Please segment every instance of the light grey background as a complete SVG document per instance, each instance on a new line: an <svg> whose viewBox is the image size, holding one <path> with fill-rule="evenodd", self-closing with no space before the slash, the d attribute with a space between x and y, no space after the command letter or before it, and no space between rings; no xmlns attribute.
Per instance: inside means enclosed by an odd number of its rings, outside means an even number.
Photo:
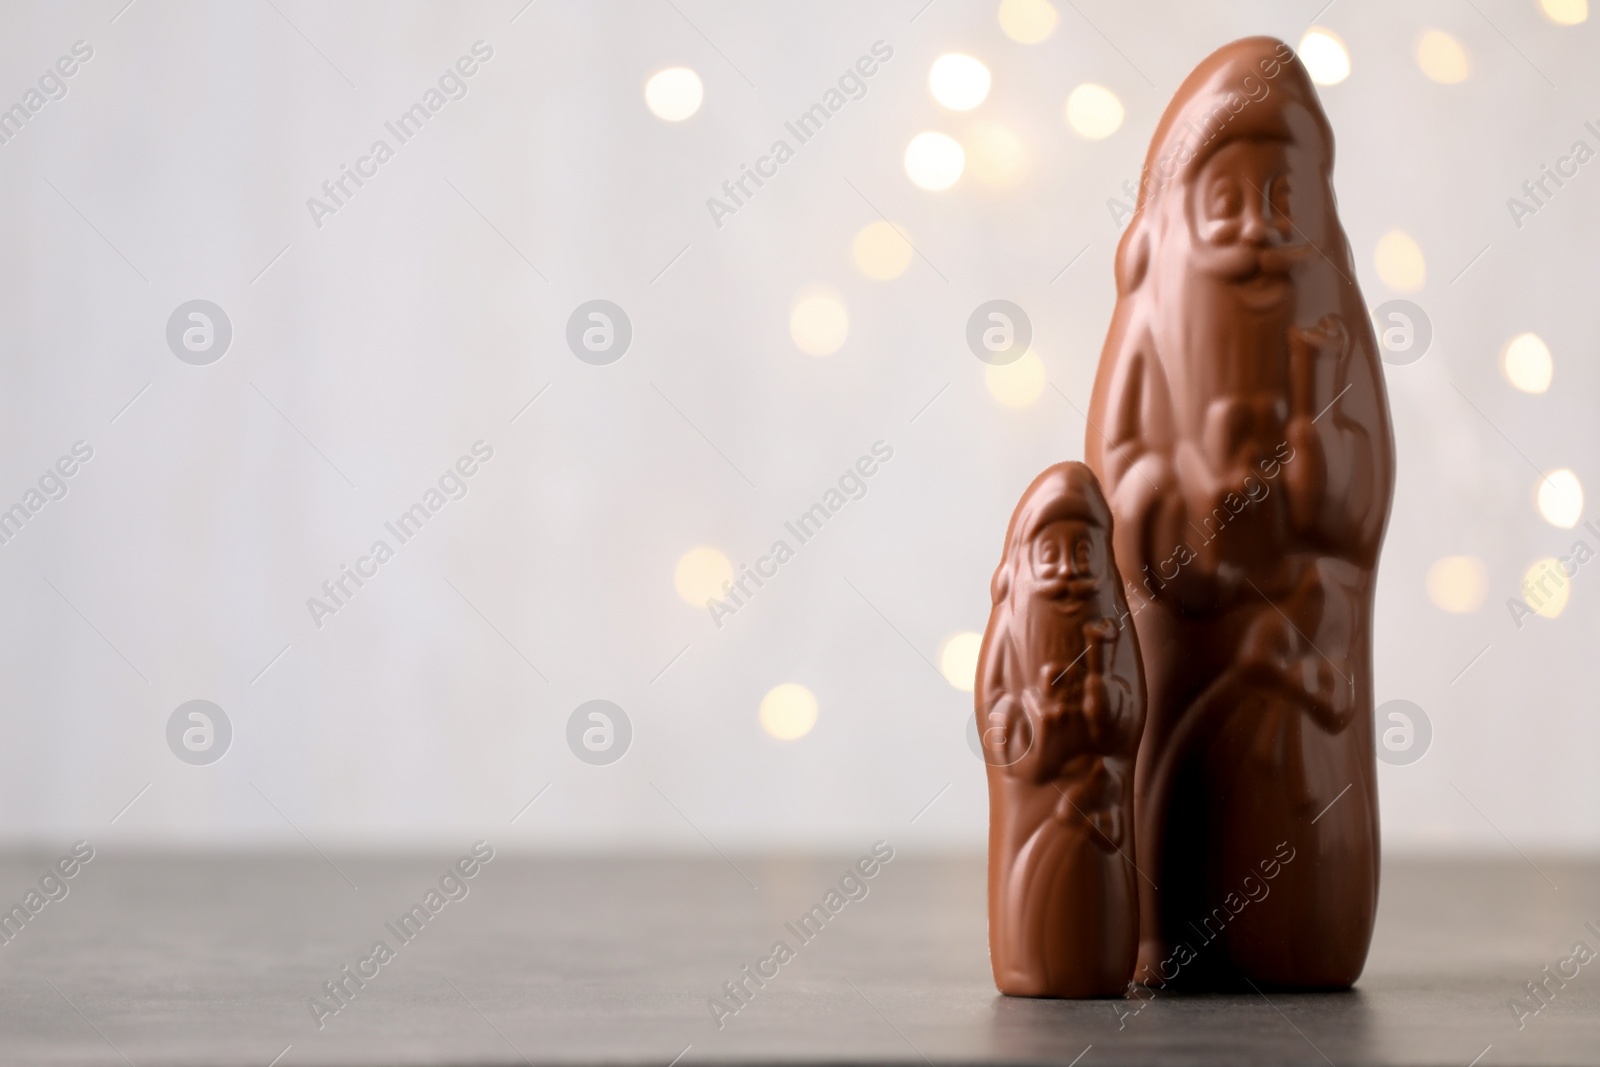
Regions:
<svg viewBox="0 0 1600 1067"><path fill-rule="evenodd" d="M0 17L0 105L10 106L78 39L95 54L0 155L0 506L10 506L79 438L95 456L0 554L0 835L9 841L317 847L447 845L686 849L818 846L980 847L987 822L982 768L963 738L971 701L932 669L946 636L985 625L989 578L1016 495L1043 465L1082 455L1084 406L1113 300L1111 198L1137 171L1160 109L1194 62L1231 37L1270 32L1297 43L1321 3L1057 3L1062 22L1049 42L1025 47L1001 34L992 0L770 3L542 0L457 5L108 2L7 7ZM1537 471L1568 466L1597 486L1594 310L1600 163L1591 164L1519 232L1504 201L1600 119L1600 29L1554 27L1530 0L1336 2L1318 17L1348 42L1354 73L1322 94L1338 137L1337 192L1369 305L1393 298L1371 266L1377 238L1403 227L1427 253L1434 349L1413 366L1387 368L1401 470L1379 586L1376 698L1415 700L1433 719L1433 749L1417 764L1379 767L1386 848L1577 850L1600 846L1594 570L1580 571L1565 615L1516 627L1505 607L1530 562L1572 545L1532 507ZM895 456L841 514L721 630L672 589L679 554L703 543L750 563L879 438ZM720 230L704 202L880 38L895 50L869 87ZM1008 194L970 180L936 195L909 183L900 156L918 131L965 135L981 120L1005 122L1029 147L1031 174ZM481 438L495 455L452 502L320 631L304 603ZM304 203L480 39L494 59L335 216L316 229ZM998 297L1028 308L1053 388L1024 410L997 405L962 335L971 308ZM171 310L199 297L224 307L235 331L226 357L205 368L178 361L164 342ZM620 363L590 367L564 346L568 314L597 297L626 308L635 337ZM634 747L609 767L580 763L563 740L574 707L600 697L628 710ZM817 284L838 292L851 314L847 344L826 359L801 354L787 333L790 302ZM233 748L209 767L181 763L164 740L172 709L201 697L227 710ZM851 263L851 241L881 211L904 226L924 255L892 283L866 280ZM995 74L989 101L967 116L944 111L928 94L928 66L948 50L979 56ZM1449 616L1430 604L1423 580L1436 558L1481 555L1492 579L1481 611ZM1110 86L1128 106L1123 128L1103 142L1081 140L1061 120L1066 94L1085 80ZM1514 392L1495 365L1504 340L1530 329L1555 352L1555 386L1540 398ZM806 684L821 707L814 731L787 744L760 730L758 701L778 682ZM644 107L644 79L677 64L700 73L706 101L688 122L662 123ZM1458 36L1474 60L1465 83L1440 87L1419 73L1411 49L1430 25Z"/></svg>

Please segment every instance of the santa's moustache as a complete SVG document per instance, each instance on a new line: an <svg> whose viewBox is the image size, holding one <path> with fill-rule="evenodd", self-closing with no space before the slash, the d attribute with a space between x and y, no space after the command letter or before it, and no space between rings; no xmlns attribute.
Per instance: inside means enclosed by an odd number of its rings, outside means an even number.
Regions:
<svg viewBox="0 0 1600 1067"><path fill-rule="evenodd" d="M1247 245L1232 245L1221 247L1197 245L1192 251L1189 263L1195 270L1237 282L1248 280L1260 274L1283 278L1315 252L1309 243L1258 247Z"/></svg>

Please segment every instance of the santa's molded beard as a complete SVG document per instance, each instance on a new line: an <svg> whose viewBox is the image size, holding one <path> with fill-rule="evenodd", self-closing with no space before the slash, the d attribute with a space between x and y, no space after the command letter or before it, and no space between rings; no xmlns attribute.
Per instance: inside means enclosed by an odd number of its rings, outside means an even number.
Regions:
<svg viewBox="0 0 1600 1067"><path fill-rule="evenodd" d="M1240 398L1260 393L1284 394L1288 387L1289 329L1298 310L1294 272L1282 274L1278 283L1254 292L1238 282L1241 257L1223 263L1234 272L1208 270L1206 260L1218 251L1194 246L1142 297L1161 307L1182 308L1182 314L1158 313L1152 316L1156 345L1172 387L1170 395L1180 404L1186 398L1193 410L1177 413L1181 435L1199 441L1210 402L1220 398ZM1265 249L1249 249L1259 258Z"/></svg>
<svg viewBox="0 0 1600 1067"><path fill-rule="evenodd" d="M1039 587L1029 588L1013 608L1013 624L1020 628L1014 633L1023 686L1040 687L1040 672L1048 666L1060 674L1081 661L1086 645L1085 624L1100 615L1097 597L1092 594L1100 585L1099 578L1070 579L1066 593L1050 593ZM1039 691L1039 695L1047 704L1061 699L1063 690L1053 686ZM1088 596L1075 595L1076 590L1089 590Z"/></svg>

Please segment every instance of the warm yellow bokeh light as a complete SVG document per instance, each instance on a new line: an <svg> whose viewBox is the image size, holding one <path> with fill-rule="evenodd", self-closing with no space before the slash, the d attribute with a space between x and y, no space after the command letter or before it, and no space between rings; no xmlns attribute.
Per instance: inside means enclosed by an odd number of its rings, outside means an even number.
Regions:
<svg viewBox="0 0 1600 1067"><path fill-rule="evenodd" d="M1013 189L1026 178L1030 160L1026 146L1014 132L995 123L984 123L975 127L968 137L966 144L969 163L973 174L985 185L999 189Z"/></svg>
<svg viewBox="0 0 1600 1067"><path fill-rule="evenodd" d="M1026 407L1036 402L1042 394L1048 382L1047 372L1042 360L1030 349L1012 363L1004 365L990 365L986 367L985 379L988 390L997 401L1009 407Z"/></svg>
<svg viewBox="0 0 1600 1067"><path fill-rule="evenodd" d="M810 355L825 356L837 351L843 344L848 334L849 320L846 308L838 298L828 294L816 294L799 298L791 309L790 328L791 337L800 349Z"/></svg>
<svg viewBox="0 0 1600 1067"><path fill-rule="evenodd" d="M936 132L924 132L913 138L905 151L904 164L907 175L916 186L929 191L939 191L949 188L960 178L965 166L965 154L960 144L948 135Z"/></svg>
<svg viewBox="0 0 1600 1067"><path fill-rule="evenodd" d="M1588 0L1541 0L1541 7L1545 15L1559 25L1577 25L1583 23L1588 17Z"/></svg>
<svg viewBox="0 0 1600 1067"><path fill-rule="evenodd" d="M1342 82L1349 76L1351 69L1349 53L1341 38L1329 29L1314 26L1303 35L1299 46L1298 53L1312 80L1319 85L1334 85Z"/></svg>
<svg viewBox="0 0 1600 1067"><path fill-rule="evenodd" d="M853 260L864 275L875 280L886 281L897 277L907 269L914 255L914 250L898 228L882 219L871 223L858 232L852 247Z"/></svg>
<svg viewBox="0 0 1600 1067"><path fill-rule="evenodd" d="M982 103L989 93L992 78L988 67L976 58L965 54L952 53L939 56L932 65L928 79L929 88L936 101L944 107L957 111L968 111Z"/></svg>
<svg viewBox="0 0 1600 1067"><path fill-rule="evenodd" d="M1456 38L1442 30L1430 29L1420 38L1416 50L1416 60L1423 73L1430 79L1441 84L1455 84L1465 80L1469 73L1469 61L1466 51Z"/></svg>
<svg viewBox="0 0 1600 1067"><path fill-rule="evenodd" d="M1394 230L1387 233L1379 240L1374 253L1374 263L1380 278L1391 288L1401 292L1414 292L1422 288L1426 280L1426 267L1425 258L1419 245L1410 235L1400 230Z"/></svg>
<svg viewBox="0 0 1600 1067"><path fill-rule="evenodd" d="M1487 595L1489 580L1487 568L1483 560L1470 556L1452 556L1438 559L1428 571L1426 582L1429 598L1439 609L1454 613L1471 613L1481 607Z"/></svg>
<svg viewBox="0 0 1600 1067"><path fill-rule="evenodd" d="M1566 607L1570 596L1570 582L1558 560L1550 557L1535 562L1525 574L1522 585L1523 598L1529 607L1542 617L1553 619L1558 617Z"/></svg>
<svg viewBox="0 0 1600 1067"><path fill-rule="evenodd" d="M723 597L725 583L731 582L734 575L733 566L727 557L714 547L697 546L684 553L677 563L674 574L674 584L679 597L694 607L704 607L710 599Z"/></svg>
<svg viewBox="0 0 1600 1067"><path fill-rule="evenodd" d="M659 71L647 81L645 88L645 98L648 108L657 117L670 122L683 121L697 112L703 100L703 88L700 78L691 68L676 67Z"/></svg>
<svg viewBox="0 0 1600 1067"><path fill-rule="evenodd" d="M1542 394L1549 389L1553 375L1553 360L1550 350L1541 338L1533 333L1524 333L1513 338L1507 345L1502 357L1502 368L1509 382L1517 389L1532 394Z"/></svg>
<svg viewBox="0 0 1600 1067"><path fill-rule="evenodd" d="M1058 21L1058 13L1049 0L1002 0L999 6L998 18L1003 32L1018 43L1031 44L1042 42L1054 32Z"/></svg>
<svg viewBox="0 0 1600 1067"><path fill-rule="evenodd" d="M1573 471L1563 468L1551 472L1539 482L1536 495L1538 512L1547 522L1561 529L1573 529L1578 523L1583 513L1584 497L1581 482Z"/></svg>
<svg viewBox="0 0 1600 1067"><path fill-rule="evenodd" d="M1125 116L1125 110L1119 99L1109 88L1093 83L1084 83L1073 89L1066 102L1064 112L1067 123L1078 135L1091 140L1099 140L1111 136L1121 125Z"/></svg>
<svg viewBox="0 0 1600 1067"><path fill-rule="evenodd" d="M964 631L951 636L942 647L939 660L940 671L953 687L964 692L970 692L974 689L978 658L983 635L970 631Z"/></svg>
<svg viewBox="0 0 1600 1067"><path fill-rule="evenodd" d="M789 741L799 739L812 731L818 716L818 704L810 689L795 683L784 683L773 688L762 699L759 710L759 718L764 731L778 740Z"/></svg>

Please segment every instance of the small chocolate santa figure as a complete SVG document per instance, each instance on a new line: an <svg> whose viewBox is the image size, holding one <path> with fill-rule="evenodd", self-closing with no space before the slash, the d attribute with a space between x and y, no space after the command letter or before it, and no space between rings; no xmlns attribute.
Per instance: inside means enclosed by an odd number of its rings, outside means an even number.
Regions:
<svg viewBox="0 0 1600 1067"><path fill-rule="evenodd" d="M1096 478L1084 463L1070 462L1049 467L1028 486L1011 519L1001 563L992 580L992 610L980 655L975 697L990 794L989 909L991 959L996 985L1003 994L1038 997L1121 996L1132 977L1139 945L1137 876L1133 860L1132 771L1143 725L1145 697L1137 641L1112 553L1112 518Z"/></svg>

